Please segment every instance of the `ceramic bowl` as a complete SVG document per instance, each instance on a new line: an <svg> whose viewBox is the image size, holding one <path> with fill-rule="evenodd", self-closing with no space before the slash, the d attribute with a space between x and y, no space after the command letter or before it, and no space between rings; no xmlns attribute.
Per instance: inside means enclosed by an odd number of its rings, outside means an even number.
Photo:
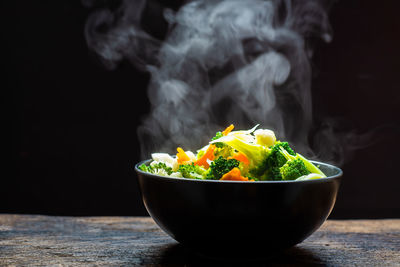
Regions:
<svg viewBox="0 0 400 267"><path fill-rule="evenodd" d="M201 180L164 177L144 172L138 169L141 163L149 164L151 160L138 163L135 167L144 204L149 214L154 220L166 233L179 242L186 246L205 253L228 253L232 255L244 255L249 253L261 255L288 248L303 241L321 226L328 217L334 206L342 175L341 169L329 164L318 162L313 162L329 177L319 179L303 181L260 181L254 182Z"/></svg>

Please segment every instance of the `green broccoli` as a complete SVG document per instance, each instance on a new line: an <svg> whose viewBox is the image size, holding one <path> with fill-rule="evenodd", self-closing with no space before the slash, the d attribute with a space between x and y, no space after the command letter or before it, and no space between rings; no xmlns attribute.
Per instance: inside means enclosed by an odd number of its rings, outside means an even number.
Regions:
<svg viewBox="0 0 400 267"><path fill-rule="evenodd" d="M212 141L216 140L222 137L223 137L223 136L222 132L218 131L216 134L211 140ZM217 143L214 143L217 148L222 148L226 146L224 143L220 142L215 142Z"/></svg>
<svg viewBox="0 0 400 267"><path fill-rule="evenodd" d="M269 168L266 173L266 180L271 180L278 181L282 180L282 175L280 169L280 167L271 167L273 168Z"/></svg>
<svg viewBox="0 0 400 267"><path fill-rule="evenodd" d="M151 172L151 170L150 166L147 166L147 165L143 163L144 164L142 164L137 168L145 172Z"/></svg>
<svg viewBox="0 0 400 267"><path fill-rule="evenodd" d="M310 172L306 167L304 163L300 158L295 158L297 159L289 160L279 169L283 180L294 180L302 176L310 174Z"/></svg>
<svg viewBox="0 0 400 267"><path fill-rule="evenodd" d="M190 164L179 165L178 172L180 172L184 178L200 179L204 179L204 174L206 171L205 169L197 165L194 165L194 163Z"/></svg>
<svg viewBox="0 0 400 267"><path fill-rule="evenodd" d="M283 142L277 141L274 146L270 147L270 150L266 159L265 165L267 169L267 171L265 174L267 180L282 180L282 175L280 171L280 167L282 167L287 161L287 160L280 150L281 147L285 149L291 155L296 155L296 154L290 147L288 143L289 142Z"/></svg>
<svg viewBox="0 0 400 267"><path fill-rule="evenodd" d="M220 180L219 179L226 173L230 171L234 168L239 166L239 161L234 159L230 159L228 160L222 157L220 157L212 162L211 162L210 166L206 174L206 179Z"/></svg>
<svg viewBox="0 0 400 267"><path fill-rule="evenodd" d="M212 138L212 142L213 141L222 137L223 137L223 135L221 131L218 131L214 137Z"/></svg>
<svg viewBox="0 0 400 267"><path fill-rule="evenodd" d="M171 167L168 167L165 163L161 162L156 162L149 165L141 164L139 167L140 170L151 173L159 175L169 175L173 172Z"/></svg>
<svg viewBox="0 0 400 267"><path fill-rule="evenodd" d="M282 155L280 148L284 148L289 154L295 156L296 154L290 147L288 143L289 142L283 142L277 141L275 145L271 147L267 160L267 164L270 168L277 167L281 167L285 164L287 160L284 155Z"/></svg>
<svg viewBox="0 0 400 267"><path fill-rule="evenodd" d="M301 160L303 163L305 167L309 172L308 175L309 173L318 174L319 176L319 178L326 177L326 176L321 170L308 160L301 155L297 153L295 156L290 154L285 148L281 147L280 148L281 153L287 160L288 161L293 161L297 159Z"/></svg>

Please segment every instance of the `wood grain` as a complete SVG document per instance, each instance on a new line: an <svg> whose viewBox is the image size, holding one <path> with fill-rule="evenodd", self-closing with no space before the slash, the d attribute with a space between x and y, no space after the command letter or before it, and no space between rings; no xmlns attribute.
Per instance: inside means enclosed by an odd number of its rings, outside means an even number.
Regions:
<svg viewBox="0 0 400 267"><path fill-rule="evenodd" d="M239 265L244 266L289 266L293 265L308 266L400 266L400 220L328 220L317 232L300 244L272 258L263 260L247 262L234 262L227 260L219 260L211 259L198 255L177 243L158 228L151 218L143 217L61 217L30 215L17 215L1 214L0 219L0 266L47 266L51 265L64 266L139 266L143 265L160 266L166 265L181 266Z"/></svg>

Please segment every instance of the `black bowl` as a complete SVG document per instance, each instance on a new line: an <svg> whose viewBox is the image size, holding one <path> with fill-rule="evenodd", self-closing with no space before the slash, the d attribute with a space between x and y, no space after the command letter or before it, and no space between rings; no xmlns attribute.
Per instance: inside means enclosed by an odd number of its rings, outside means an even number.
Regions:
<svg viewBox="0 0 400 267"><path fill-rule="evenodd" d="M330 214L335 202L342 174L341 169L325 163L315 162L328 177L319 179L303 181L263 181L253 182L231 181L199 180L179 178L164 177L147 173L138 169L139 165L143 163L149 164L150 160L136 164L135 169L138 174L138 179L144 205L153 219L166 233L179 242L204 253L239 255L255 254L261 256L266 253L287 248L301 242L319 228Z"/></svg>

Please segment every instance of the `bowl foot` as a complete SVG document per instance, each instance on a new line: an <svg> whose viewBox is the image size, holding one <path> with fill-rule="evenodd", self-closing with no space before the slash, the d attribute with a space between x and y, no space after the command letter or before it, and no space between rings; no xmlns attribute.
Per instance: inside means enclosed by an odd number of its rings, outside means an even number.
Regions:
<svg viewBox="0 0 400 267"><path fill-rule="evenodd" d="M238 263L255 262L262 262L269 261L277 257L278 257L284 253L285 249L277 250L253 249L242 249L238 250L228 249L209 249L189 247L188 248L190 251L199 257L210 260L221 262L228 262L233 263L240 262Z"/></svg>

